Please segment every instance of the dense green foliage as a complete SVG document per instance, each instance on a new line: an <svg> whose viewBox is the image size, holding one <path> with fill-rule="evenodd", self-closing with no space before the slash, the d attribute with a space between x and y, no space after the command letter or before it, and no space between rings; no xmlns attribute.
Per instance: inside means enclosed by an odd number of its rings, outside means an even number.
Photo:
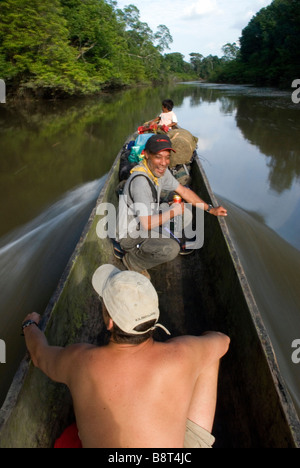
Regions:
<svg viewBox="0 0 300 468"><path fill-rule="evenodd" d="M300 0L273 0L271 5L261 10L252 19L248 25L243 31L240 40L240 51L236 59L222 66L218 72L210 78L220 81L228 81L236 83L253 83L259 85L268 85L284 87L290 87L292 82L296 79L300 77Z"/></svg>
<svg viewBox="0 0 300 468"><path fill-rule="evenodd" d="M224 57L211 56L205 57L199 53L191 52L189 64L180 53L164 53L169 47L173 40L168 27L160 25L155 33L140 18L140 12L136 6L130 5L121 10L117 8L117 2L113 0L32 0L0 0L0 77L5 80L8 90L19 94L30 93L44 97L87 94L95 93L105 88L144 83L162 82L173 79L180 80L191 80L200 79L210 81L241 83L253 83L261 85L290 86L293 80L300 77L300 0L274 0L270 6L259 11L244 30L240 39L240 49L236 43L223 46Z"/></svg>
<svg viewBox="0 0 300 468"><path fill-rule="evenodd" d="M0 5L0 75L6 82L10 89L17 90L21 94L29 90L43 96L95 93L106 86L117 86L140 82L149 82L160 79L164 71L162 51L169 47L172 40L168 27L159 25L157 32L153 33L146 23L141 23L139 11L135 6L131 5L122 10L116 9L116 2L101 0L33 0L1 0Z"/></svg>
<svg viewBox="0 0 300 468"><path fill-rule="evenodd" d="M86 89L90 86L88 72L76 59L76 50L70 47L68 43L68 34L67 21L63 15L63 10L59 0L54 0L50 3L45 1L33 0L29 3L25 0L3 0L0 5L0 75L11 85L15 88L21 87L50 89L54 88L64 90L74 91L82 86Z"/></svg>

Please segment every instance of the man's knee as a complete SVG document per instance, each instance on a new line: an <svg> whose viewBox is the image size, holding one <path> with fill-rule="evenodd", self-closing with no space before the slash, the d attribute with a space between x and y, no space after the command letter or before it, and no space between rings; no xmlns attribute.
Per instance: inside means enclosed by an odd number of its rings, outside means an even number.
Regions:
<svg viewBox="0 0 300 468"><path fill-rule="evenodd" d="M164 239L162 243L161 254L162 257L170 261L176 258L179 254L180 250L180 246L177 242L172 239Z"/></svg>
<svg viewBox="0 0 300 468"><path fill-rule="evenodd" d="M163 263L174 260L179 254L180 250L180 246L178 242L172 239L161 238L159 239L147 239L139 243L139 252L140 250L139 256L144 255L147 257L160 260L160 263ZM121 245L125 252L131 251L132 245L130 250L128 247L128 242L121 242Z"/></svg>

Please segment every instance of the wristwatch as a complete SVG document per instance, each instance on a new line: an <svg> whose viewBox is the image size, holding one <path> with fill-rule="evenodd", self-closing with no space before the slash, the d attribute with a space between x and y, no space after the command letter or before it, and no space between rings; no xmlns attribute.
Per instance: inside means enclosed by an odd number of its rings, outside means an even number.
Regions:
<svg viewBox="0 0 300 468"><path fill-rule="evenodd" d="M214 207L210 204L208 204L208 209L206 210L208 214L209 212L210 214L210 212L213 208Z"/></svg>
<svg viewBox="0 0 300 468"><path fill-rule="evenodd" d="M24 329L32 325L36 325L38 328L38 324L34 321L32 320L28 320L24 322L23 321L22 328L22 332L24 332ZM24 335L25 334L21 335L24 336Z"/></svg>

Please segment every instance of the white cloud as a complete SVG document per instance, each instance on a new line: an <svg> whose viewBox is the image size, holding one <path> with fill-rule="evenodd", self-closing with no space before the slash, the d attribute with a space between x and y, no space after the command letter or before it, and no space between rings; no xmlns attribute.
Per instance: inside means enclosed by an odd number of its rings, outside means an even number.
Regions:
<svg viewBox="0 0 300 468"><path fill-rule="evenodd" d="M222 10L219 8L216 0L199 0L189 5L185 10L184 18L189 19L197 19L214 14L221 14Z"/></svg>
<svg viewBox="0 0 300 468"><path fill-rule="evenodd" d="M190 52L196 52L200 53L204 56L213 55L217 55L221 57L223 54L221 49L224 44L229 43L237 42L241 36L243 30L247 25L253 16L262 8L271 4L272 0L189 0L154 0L118 0L118 7L123 8L127 5L132 4L136 5L140 12L141 16L141 21L146 22L155 33L158 25L163 24L168 27L173 38L173 42L170 49L164 53L178 52L184 55L188 62Z"/></svg>

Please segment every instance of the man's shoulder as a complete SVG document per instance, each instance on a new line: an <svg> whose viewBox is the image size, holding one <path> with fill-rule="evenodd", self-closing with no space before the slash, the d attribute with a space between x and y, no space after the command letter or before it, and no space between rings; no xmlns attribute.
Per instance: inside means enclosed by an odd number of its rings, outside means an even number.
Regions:
<svg viewBox="0 0 300 468"><path fill-rule="evenodd" d="M128 180L125 187L125 193L129 195L136 194L134 195L140 194L144 195L147 193L152 195L152 194L156 188L151 180L147 175L147 174L142 172L138 172L133 174L132 174L130 178Z"/></svg>
<svg viewBox="0 0 300 468"><path fill-rule="evenodd" d="M163 177L159 179L160 186L163 188L165 188L165 187L171 190L176 190L176 189L179 185L179 181L174 177L170 170L171 169L167 169Z"/></svg>
<svg viewBox="0 0 300 468"><path fill-rule="evenodd" d="M180 350L189 349L196 345L198 345L200 341L200 337L185 335L184 336L180 336L172 338L171 338L163 343L166 347L167 348L171 349L171 348Z"/></svg>
<svg viewBox="0 0 300 468"><path fill-rule="evenodd" d="M95 357L104 352L105 346L99 346L88 344L81 343L79 344L71 345L65 349L70 353L70 354L76 361L77 365L80 366L81 364L85 365L90 362L91 363L94 361L93 356Z"/></svg>
<svg viewBox="0 0 300 468"><path fill-rule="evenodd" d="M156 350L158 354L162 358L167 362L171 361L178 363L193 363L194 361L195 351L198 355L198 348L200 343L199 338L195 337L187 336L178 337L172 338L164 342L155 342Z"/></svg>
<svg viewBox="0 0 300 468"><path fill-rule="evenodd" d="M87 352L97 348L96 346L86 343L76 343L78 344L73 344L66 347L65 350L67 353L72 354L79 354Z"/></svg>
<svg viewBox="0 0 300 468"><path fill-rule="evenodd" d="M192 354L196 350L200 350L202 347L204 343L204 337L202 336L182 335L184 336L180 336L172 338L165 342L170 348L181 350Z"/></svg>
<svg viewBox="0 0 300 468"><path fill-rule="evenodd" d="M125 187L127 187L127 188L133 184L135 185L135 186L148 184L147 178L150 182L150 179L145 172L135 172L133 173L132 173L126 182Z"/></svg>

